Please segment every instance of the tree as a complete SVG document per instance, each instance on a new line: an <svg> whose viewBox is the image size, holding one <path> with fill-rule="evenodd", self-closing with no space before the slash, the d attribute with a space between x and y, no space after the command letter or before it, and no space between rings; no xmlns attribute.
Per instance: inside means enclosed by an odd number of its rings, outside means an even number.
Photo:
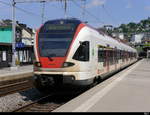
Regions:
<svg viewBox="0 0 150 115"><path fill-rule="evenodd" d="M4 19L6 20L1 20L7 25L12 25L12 20L8 19Z"/></svg>

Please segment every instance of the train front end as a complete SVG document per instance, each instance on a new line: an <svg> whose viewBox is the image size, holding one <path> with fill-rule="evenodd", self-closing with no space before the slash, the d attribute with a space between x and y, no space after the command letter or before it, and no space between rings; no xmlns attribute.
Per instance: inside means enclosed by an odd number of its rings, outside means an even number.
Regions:
<svg viewBox="0 0 150 115"><path fill-rule="evenodd" d="M83 24L78 20L71 20L59 19L61 20L56 20L48 21L43 25L41 27L37 32L35 43L34 45L36 61L34 63L34 76L35 86L39 89L43 90L43 88L48 87L61 85L65 83L69 83L73 84L78 79L80 79L80 61L76 58L84 58L80 60L86 61L87 58L89 58L89 51L87 51L89 46L88 47L89 44L85 42L84 44L85 48L79 48L83 50L83 54L80 55L76 50L78 50L71 47L79 47L80 43L74 43L76 38L81 30L85 25ZM73 51L74 53L71 52Z"/></svg>

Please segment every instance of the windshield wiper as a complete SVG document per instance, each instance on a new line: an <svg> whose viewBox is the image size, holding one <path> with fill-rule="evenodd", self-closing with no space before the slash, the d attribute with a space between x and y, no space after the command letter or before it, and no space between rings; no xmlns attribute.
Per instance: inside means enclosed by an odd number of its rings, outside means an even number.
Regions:
<svg viewBox="0 0 150 115"><path fill-rule="evenodd" d="M52 57L56 57L56 54L49 54L48 57L49 60L52 61L53 61Z"/></svg>

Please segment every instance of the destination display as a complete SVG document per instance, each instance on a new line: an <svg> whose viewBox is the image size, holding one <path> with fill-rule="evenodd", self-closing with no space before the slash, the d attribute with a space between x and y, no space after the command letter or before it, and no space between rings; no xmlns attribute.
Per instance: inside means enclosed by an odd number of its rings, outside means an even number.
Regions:
<svg viewBox="0 0 150 115"><path fill-rule="evenodd" d="M73 30L74 29L74 25L72 24L47 24L45 27L46 30L49 31L62 30Z"/></svg>

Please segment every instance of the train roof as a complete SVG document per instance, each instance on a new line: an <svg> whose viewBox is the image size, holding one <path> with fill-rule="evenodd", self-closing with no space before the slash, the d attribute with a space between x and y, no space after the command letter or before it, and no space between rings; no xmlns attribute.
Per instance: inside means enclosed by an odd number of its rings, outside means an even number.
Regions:
<svg viewBox="0 0 150 115"><path fill-rule="evenodd" d="M90 28L93 29L98 32L99 35L101 35L101 43L107 47L108 46L113 48L117 48L117 49L131 52L136 52L138 51L127 44L124 43L120 40L115 39L112 37L108 35L101 31L98 31L98 30L94 28L89 25L86 25Z"/></svg>
<svg viewBox="0 0 150 115"><path fill-rule="evenodd" d="M66 24L70 23L77 24L77 25L83 22L81 22L81 21L75 18L68 18L66 19L59 19L49 20L46 22L44 23L46 24L50 23L51 24L58 24L62 23L62 22Z"/></svg>
<svg viewBox="0 0 150 115"><path fill-rule="evenodd" d="M116 48L120 50L122 50L132 52L136 52L136 50L130 46L124 43L109 36L108 35L99 33L102 37L103 36L102 38L101 36L101 41L103 45L104 43L107 47L109 44L109 47Z"/></svg>

